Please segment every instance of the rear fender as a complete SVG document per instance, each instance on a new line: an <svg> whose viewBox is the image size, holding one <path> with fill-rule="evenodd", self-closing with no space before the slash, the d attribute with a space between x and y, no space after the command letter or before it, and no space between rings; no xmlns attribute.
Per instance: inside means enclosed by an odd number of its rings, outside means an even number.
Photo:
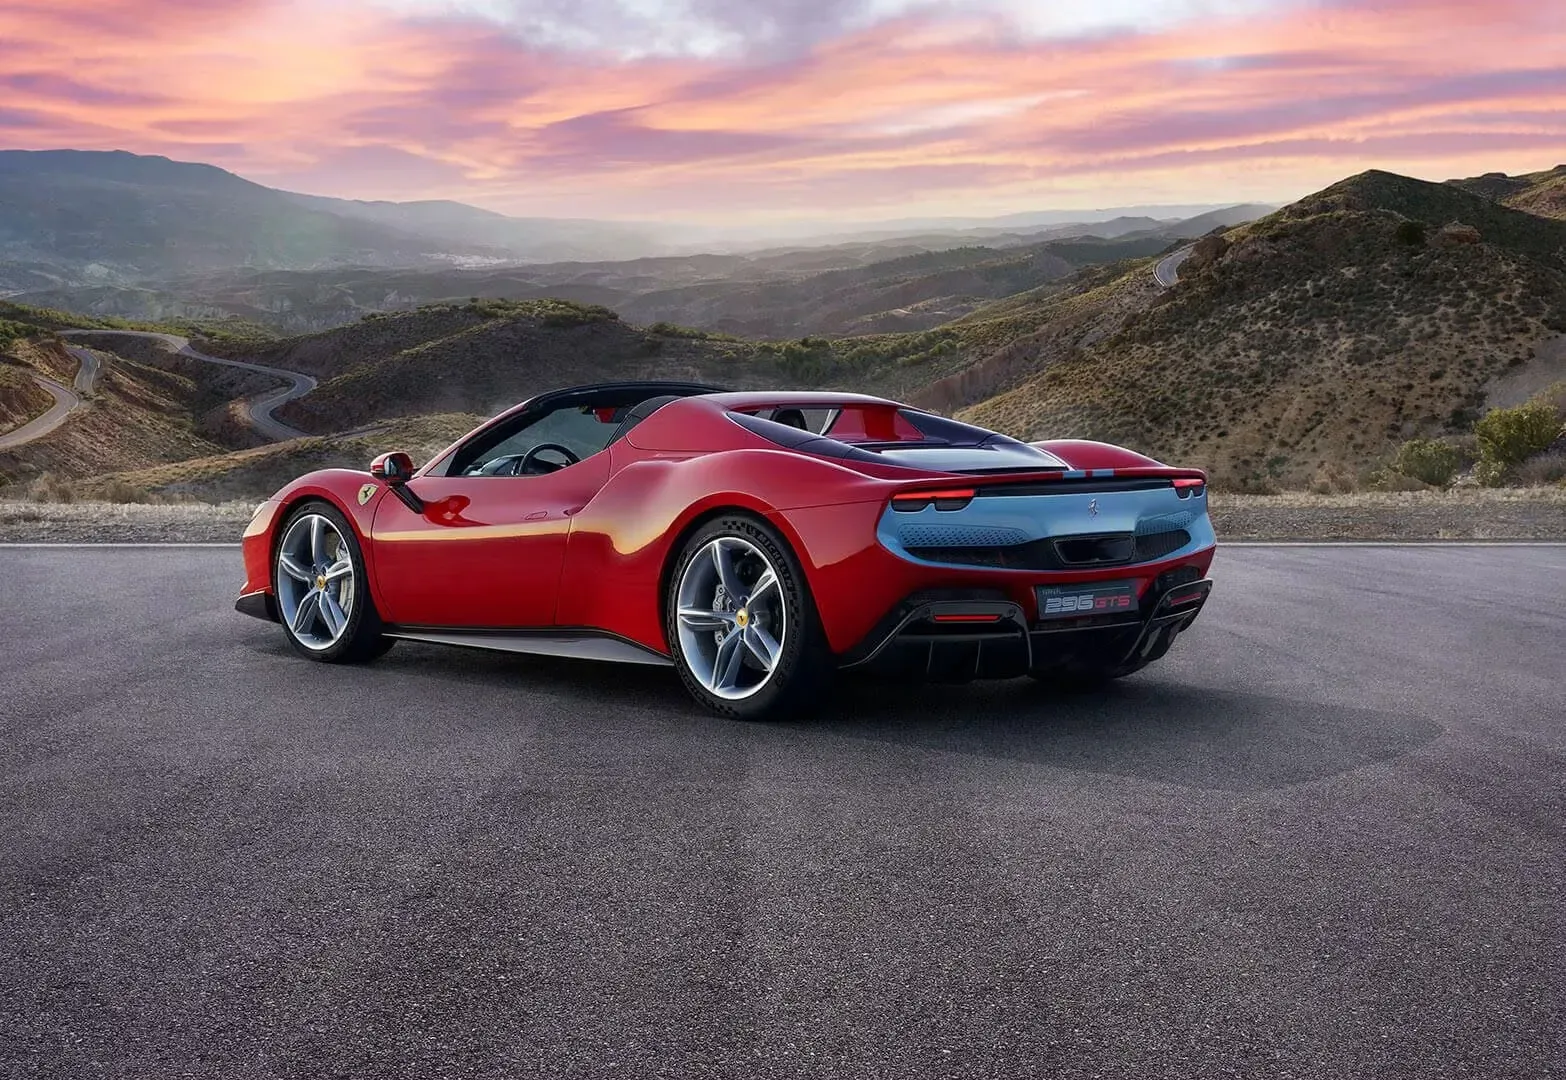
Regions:
<svg viewBox="0 0 1566 1080"><path fill-rule="evenodd" d="M802 549L803 539L777 512L797 506L866 500L880 506L890 485L821 459L808 458L781 450L748 450L697 456L652 453L615 444L609 482L573 520L562 573L557 621L562 625L600 627L662 652L667 652L662 613L662 584L683 536L699 519L726 509L742 511L773 522L785 535L811 577L812 553ZM873 530L866 530L861 542L873 539Z"/></svg>

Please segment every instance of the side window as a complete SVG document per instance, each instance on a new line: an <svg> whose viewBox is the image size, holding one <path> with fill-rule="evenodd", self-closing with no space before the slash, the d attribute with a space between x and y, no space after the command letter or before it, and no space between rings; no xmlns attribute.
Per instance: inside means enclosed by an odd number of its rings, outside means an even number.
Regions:
<svg viewBox="0 0 1566 1080"><path fill-rule="evenodd" d="M546 474L566 468L604 449L617 427L621 409L599 409L584 407L567 407L548 412L491 445L477 447L474 452L463 452L454 463L454 472L461 475L480 476L521 476Z"/></svg>

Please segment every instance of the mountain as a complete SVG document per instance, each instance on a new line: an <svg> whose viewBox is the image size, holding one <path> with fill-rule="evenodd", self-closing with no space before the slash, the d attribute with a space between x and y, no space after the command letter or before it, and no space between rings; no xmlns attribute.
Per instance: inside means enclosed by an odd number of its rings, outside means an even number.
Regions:
<svg viewBox="0 0 1566 1080"><path fill-rule="evenodd" d="M1447 183L1501 203L1506 206L1544 217L1566 221L1566 165L1557 165L1552 169L1536 173L1510 176L1502 172L1491 172L1478 177L1446 181Z"/></svg>
<svg viewBox="0 0 1566 1080"><path fill-rule="evenodd" d="M1259 204L1242 204L1222 208L1178 222L1159 230L1161 234L1172 238L1193 239L1204 236L1216 229L1226 229L1255 220L1275 211L1278 207Z"/></svg>
<svg viewBox="0 0 1566 1080"><path fill-rule="evenodd" d="M457 244L476 250L498 250L505 259L529 263L635 257L667 246L654 228L585 219L517 218L451 201L371 202L302 195L289 195L301 205L426 238L433 246Z"/></svg>
<svg viewBox="0 0 1566 1080"><path fill-rule="evenodd" d="M511 218L455 203L372 203L298 195L265 187L213 166L119 152L55 151L0 151L0 291L20 292L74 285L133 284L238 267L303 270L337 267L404 267L468 261L503 262L639 254L655 243L645 231L602 222Z"/></svg>
<svg viewBox="0 0 1566 1080"><path fill-rule="evenodd" d="M181 272L195 272L236 266L301 267L354 264L407 265L441 254L482 255L492 250L475 244L439 247L422 237L379 224L304 206L291 197L216 168L120 153L0 151L0 263L17 264L67 283L132 281Z"/></svg>
<svg viewBox="0 0 1566 1080"><path fill-rule="evenodd" d="M970 341L960 374L946 383L944 405L1020 436L1075 435L1125 442L1157 456L1208 467L1219 484L1254 490L1350 482L1386 462L1400 442L1416 436L1459 436L1490 402L1516 399L1561 377L1559 357L1566 348L1566 224L1538 218L1454 186L1373 171L1347 179L1258 221L1202 241L1172 290L1153 288L1146 267L1073 298L1075 326L1059 315L1043 320L1041 329L994 334L986 345L977 333L990 319L1024 317L1029 304L1006 300L952 327ZM996 376L975 381L988 364Z"/></svg>

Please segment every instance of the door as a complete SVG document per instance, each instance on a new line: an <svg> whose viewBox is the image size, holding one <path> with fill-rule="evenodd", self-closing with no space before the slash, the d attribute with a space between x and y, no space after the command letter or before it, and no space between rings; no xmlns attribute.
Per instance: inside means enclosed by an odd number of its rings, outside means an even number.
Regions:
<svg viewBox="0 0 1566 1080"><path fill-rule="evenodd" d="M607 478L609 455L600 453L555 472L533 475L422 476L407 485L424 503L422 514L389 493L379 501L372 529L375 576L385 621L406 626L470 628L544 628L554 623L558 588L572 517L596 494Z"/></svg>

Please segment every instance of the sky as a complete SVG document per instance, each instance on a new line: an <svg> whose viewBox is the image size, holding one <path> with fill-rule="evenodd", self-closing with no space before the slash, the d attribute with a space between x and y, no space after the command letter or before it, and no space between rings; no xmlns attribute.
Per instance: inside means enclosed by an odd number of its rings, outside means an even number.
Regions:
<svg viewBox="0 0 1566 1080"><path fill-rule="evenodd" d="M748 224L794 219L853 221L1134 205L1287 201L1369 167L1437 180L1489 171L1526 172L1566 163L1566 4L1553 0L601 0L0 0L0 147L118 149L212 163L273 187L353 198L454 198L513 214Z"/></svg>

